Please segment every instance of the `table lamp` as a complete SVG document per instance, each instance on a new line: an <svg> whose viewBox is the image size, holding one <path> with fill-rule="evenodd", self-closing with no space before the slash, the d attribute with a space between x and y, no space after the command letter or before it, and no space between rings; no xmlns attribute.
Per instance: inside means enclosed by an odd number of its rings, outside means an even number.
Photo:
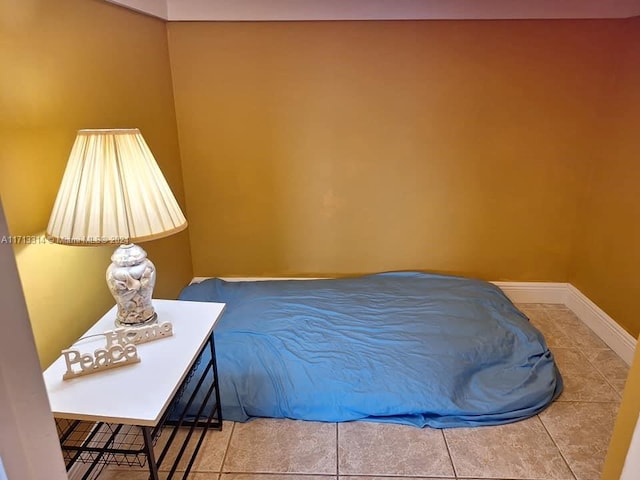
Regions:
<svg viewBox="0 0 640 480"><path fill-rule="evenodd" d="M147 241L172 235L186 228L187 222L150 150L138 129L88 129L78 131L63 177L46 232L47 240L66 245L91 245L120 244L111 257L112 262L106 273L107 284L117 304L116 326L142 326L155 321L157 317L152 304L152 295L156 277L155 267L141 247L132 243Z"/></svg>

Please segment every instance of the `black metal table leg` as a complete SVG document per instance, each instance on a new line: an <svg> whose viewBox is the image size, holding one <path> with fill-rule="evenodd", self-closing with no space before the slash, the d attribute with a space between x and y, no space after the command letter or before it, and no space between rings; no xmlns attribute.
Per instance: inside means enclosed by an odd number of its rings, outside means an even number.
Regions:
<svg viewBox="0 0 640 480"><path fill-rule="evenodd" d="M147 459L150 472L150 480L159 480L158 467L156 461L153 446L153 439L151 434L150 427L141 427L143 435L144 441L144 448Z"/></svg>
<svg viewBox="0 0 640 480"><path fill-rule="evenodd" d="M221 404L219 388L219 380L217 368L217 362L215 350L215 341L214 334L212 333L209 340L210 349L213 372L213 382L215 390L215 416L218 421L217 429L222 431L222 419Z"/></svg>
<svg viewBox="0 0 640 480"><path fill-rule="evenodd" d="M213 334L201 348L189 373L184 379L172 401L156 426L137 426L131 425L60 420L58 427L62 450L65 454L68 470L77 461L90 464L83 479L95 479L105 465L112 463L117 464L127 463L131 465L140 456L145 456L148 462L149 480L172 480L175 475L185 480L188 476L209 429L222 429L222 419L215 346ZM173 427L166 441L155 446L159 449L157 457L154 449L154 442L159 438L163 427ZM182 394L188 395L184 404L179 403ZM212 358L207 360L203 355L208 350ZM183 427L185 435L183 440L178 434ZM178 465L187 465L182 471L178 472ZM205 362L202 366L198 371L199 362ZM190 390L186 389L189 384L194 387ZM199 375L193 376L196 371Z"/></svg>

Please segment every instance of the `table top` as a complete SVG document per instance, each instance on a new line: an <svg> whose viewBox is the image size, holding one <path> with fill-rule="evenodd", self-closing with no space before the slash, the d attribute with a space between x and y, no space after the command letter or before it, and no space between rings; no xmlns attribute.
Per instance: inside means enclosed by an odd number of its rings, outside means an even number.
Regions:
<svg viewBox="0 0 640 480"><path fill-rule="evenodd" d="M55 417L146 426L156 426L196 358L197 353L207 341L225 306L221 303L153 299L153 304L157 314L159 324L169 320L173 326L173 336L137 345L140 362L65 380L61 379L67 369L65 360L62 354L43 374L52 411ZM83 337L115 329L116 308L115 306L85 333ZM104 348L107 340L102 335L79 341L71 347L83 353L92 353L98 348Z"/></svg>

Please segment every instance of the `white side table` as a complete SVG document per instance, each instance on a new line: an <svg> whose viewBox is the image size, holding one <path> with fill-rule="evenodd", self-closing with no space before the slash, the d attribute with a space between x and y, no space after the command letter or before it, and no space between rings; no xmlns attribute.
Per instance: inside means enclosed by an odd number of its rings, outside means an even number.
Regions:
<svg viewBox="0 0 640 480"><path fill-rule="evenodd" d="M217 303L164 300L152 300L160 322L169 321L173 324L173 336L136 346L141 362L63 381L62 377L66 369L64 357L60 357L43 373L52 412L56 418L62 447L68 470L78 460L92 465L86 476L96 467L111 463L122 464L142 463L140 457L148 462L151 479L159 480L159 466L166 460L179 427L191 427L186 435L170 470L168 478L172 478L196 428L201 428L183 477L187 477L208 428L222 428L222 424L213 330L224 309L224 304ZM82 336L84 337L114 329L115 306ZM91 352L105 345L105 337L99 336L80 341L73 346L84 352ZM174 427L161 453L156 459L153 446L163 428L168 425ZM198 411L194 418L186 418L187 411ZM179 401L185 393L190 393L190 398ZM206 362L197 369L198 374L194 375L197 363Z"/></svg>

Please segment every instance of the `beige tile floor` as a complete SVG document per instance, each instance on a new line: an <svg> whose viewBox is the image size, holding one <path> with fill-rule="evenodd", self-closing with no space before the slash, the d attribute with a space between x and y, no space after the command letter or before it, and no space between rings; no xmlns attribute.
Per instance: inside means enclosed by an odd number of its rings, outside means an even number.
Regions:
<svg viewBox="0 0 640 480"><path fill-rule="evenodd" d="M522 304L518 306L543 333L557 361L565 382L565 390L559 399L539 415L517 423L493 427L436 429L364 422L334 424L285 420L263 419L242 423L225 422L223 432L209 432L189 477L193 480L339 480L400 480L404 478L440 480L446 479L541 480L598 480L603 464L628 370L626 364L568 309L560 305ZM149 476L139 469L108 468L101 473L99 480L144 480Z"/></svg>

